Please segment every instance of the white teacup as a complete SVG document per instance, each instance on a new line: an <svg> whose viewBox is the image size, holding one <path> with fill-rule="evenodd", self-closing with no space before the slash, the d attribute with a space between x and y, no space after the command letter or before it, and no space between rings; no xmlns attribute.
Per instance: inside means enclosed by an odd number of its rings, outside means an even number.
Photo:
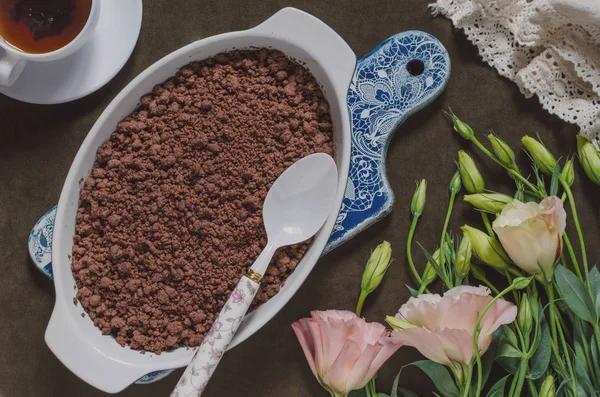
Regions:
<svg viewBox="0 0 600 397"><path fill-rule="evenodd" d="M0 36L0 48L4 49L4 54L0 61L0 86L11 86L19 77L28 61L39 62L44 62L55 61L66 57L76 52L90 39L97 25L100 13L100 0L92 0L91 9L86 23L80 33L74 39L64 46L54 51L38 54L33 54L18 50L7 42Z"/></svg>

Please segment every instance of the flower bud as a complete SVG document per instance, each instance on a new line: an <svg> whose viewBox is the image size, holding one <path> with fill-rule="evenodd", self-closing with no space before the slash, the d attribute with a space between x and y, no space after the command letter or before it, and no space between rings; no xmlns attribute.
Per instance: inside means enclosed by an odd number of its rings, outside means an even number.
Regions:
<svg viewBox="0 0 600 397"><path fill-rule="evenodd" d="M481 230L466 225L461 228L464 234L470 239L473 253L476 257L489 266L497 270L502 271L509 269L510 259L502 247L501 243L496 239L489 236Z"/></svg>
<svg viewBox="0 0 600 397"><path fill-rule="evenodd" d="M513 280L512 284L515 288L516 290L520 290L525 288L530 284L531 280L531 278L525 277L518 277Z"/></svg>
<svg viewBox="0 0 600 397"><path fill-rule="evenodd" d="M415 328L416 326L408 321L401 318L396 317L392 316L386 316L386 320L385 321L389 324L391 328L395 330L400 331L410 328Z"/></svg>
<svg viewBox="0 0 600 397"><path fill-rule="evenodd" d="M548 375L544 381L540 390L539 397L555 397L556 393L554 378L552 375Z"/></svg>
<svg viewBox="0 0 600 397"><path fill-rule="evenodd" d="M477 279L483 282L487 282L487 278L484 271L479 267L472 264L471 263L470 273Z"/></svg>
<svg viewBox="0 0 600 397"><path fill-rule="evenodd" d="M474 132L472 128L468 125L462 121L450 110L447 114L450 118L453 124L454 130L463 138L467 140L471 140L474 136Z"/></svg>
<svg viewBox="0 0 600 397"><path fill-rule="evenodd" d="M525 148L532 158L538 167L543 173L548 175L552 175L553 171L556 166L557 162L555 158L542 143L531 137L527 136L522 138L522 143Z"/></svg>
<svg viewBox="0 0 600 397"><path fill-rule="evenodd" d="M488 137L492 147L492 149L498 160L506 167L513 170L517 171L518 169L516 163L514 151L502 140L493 134L489 134Z"/></svg>
<svg viewBox="0 0 600 397"><path fill-rule="evenodd" d="M472 249L471 242L467 234L464 234L457 251L455 264L457 277L460 281L466 278L470 271L471 265Z"/></svg>
<svg viewBox="0 0 600 397"><path fill-rule="evenodd" d="M361 287L362 291L368 294L374 291L380 284L388 268L391 261L392 250L389 242L385 241L378 245L372 253L368 261L362 278Z"/></svg>
<svg viewBox="0 0 600 397"><path fill-rule="evenodd" d="M513 201L512 197L503 194L497 193L480 193L478 194L464 195L464 200L476 208L480 210L494 214L500 213L505 206L509 203Z"/></svg>
<svg viewBox="0 0 600 397"><path fill-rule="evenodd" d="M532 320L531 305L528 298L528 294L524 293L521 298L521 301L518 309L518 313L517 322L521 329L527 334L531 330L532 324Z"/></svg>
<svg viewBox="0 0 600 397"><path fill-rule="evenodd" d="M426 194L427 180L423 179L417 182L417 187L413 196L411 207L411 211L414 217L418 217L423 214L426 201Z"/></svg>
<svg viewBox="0 0 600 397"><path fill-rule="evenodd" d="M429 284L434 281L437 276L435 269L430 262L427 262L421 278L422 280L422 284L428 285ZM439 264L440 253L440 249L438 248L433 254L432 256L435 261Z"/></svg>
<svg viewBox="0 0 600 397"><path fill-rule="evenodd" d="M568 185L570 186L573 184L575 177L574 173L573 160L569 159L565 164L561 173L561 177L565 180Z"/></svg>
<svg viewBox="0 0 600 397"><path fill-rule="evenodd" d="M595 148L591 142L581 136L577 136L577 142L579 159L582 166L586 174L591 181L597 184L600 184L600 154Z"/></svg>
<svg viewBox="0 0 600 397"><path fill-rule="evenodd" d="M485 189L485 184L483 178L476 165L472 158L465 152L461 150L458 154L459 159L458 164L459 170L463 185L468 193L482 193Z"/></svg>
<svg viewBox="0 0 600 397"><path fill-rule="evenodd" d="M451 181L450 186L450 190L452 194L457 194L460 190L462 186L462 182L459 171L456 171Z"/></svg>

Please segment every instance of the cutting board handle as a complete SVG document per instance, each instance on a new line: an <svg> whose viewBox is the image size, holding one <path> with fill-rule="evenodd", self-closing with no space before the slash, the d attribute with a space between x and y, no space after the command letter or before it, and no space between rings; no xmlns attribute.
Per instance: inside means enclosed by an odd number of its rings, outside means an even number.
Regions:
<svg viewBox="0 0 600 397"><path fill-rule="evenodd" d="M323 255L347 241L390 213L394 204L394 195L387 178L385 161L388 147L394 132L409 117L428 105L441 94L447 84L450 74L450 59L444 46L432 35L418 31L408 31L392 36L358 61L348 92L347 102L351 119L351 148L349 176L342 205L333 230Z"/></svg>

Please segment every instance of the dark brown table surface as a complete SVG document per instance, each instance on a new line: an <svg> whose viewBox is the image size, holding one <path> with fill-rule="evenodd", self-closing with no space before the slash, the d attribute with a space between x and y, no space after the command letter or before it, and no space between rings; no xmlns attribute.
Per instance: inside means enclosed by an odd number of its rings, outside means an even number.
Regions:
<svg viewBox="0 0 600 397"><path fill-rule="evenodd" d="M362 270L372 248L385 239L392 244L395 260L379 290L367 302L363 315L370 321L383 321L386 314L394 314L409 295L404 285L410 281L404 249L410 219L408 209L416 178L425 178L429 181L428 204L425 217L418 229L416 239L432 250L438 240L447 201L447 184L454 171L457 150L470 147L452 132L440 111L449 105L481 134L491 128L516 148L522 135L538 133L555 153L565 156L575 151L575 128L546 113L535 99L525 99L513 83L503 78L480 60L475 49L461 32L453 29L449 20L431 17L423 0L335 1L309 0L284 1L196 0L153 0L144 2L144 18L139 42L130 60L114 80L93 95L72 103L54 106L40 106L21 103L0 95L0 393L5 397L88 397L105 395L78 379L57 360L44 343L43 335L54 304L54 287L31 263L27 250L27 236L38 217L57 203L64 179L80 144L97 118L114 96L134 77L161 57L195 40L224 32L249 28L263 21L282 7L291 5L317 16L339 32L360 57L391 35L406 30L417 29L432 33L447 47L452 63L452 75L445 93L431 106L409 120L400 128L390 146L387 162L390 181L396 195L396 205L391 215L359 236L351 243L339 248L322 259L291 302L249 341L227 353L204 396L325 396L310 371L289 324L316 309L354 309ZM600 187L580 178L575 187L592 264L598 257ZM381 370L378 383L379 391L389 392L393 378L401 366L421 357L411 348L403 348ZM153 385L134 385L118 395L154 397L169 395L181 372L177 372ZM509 179L476 151L475 156L491 188L510 193ZM477 213L459 202L451 226L455 232L467 221L481 227ZM401 384L428 394L430 384L416 370L408 368L402 375ZM425 258L417 253L417 260L422 266Z"/></svg>

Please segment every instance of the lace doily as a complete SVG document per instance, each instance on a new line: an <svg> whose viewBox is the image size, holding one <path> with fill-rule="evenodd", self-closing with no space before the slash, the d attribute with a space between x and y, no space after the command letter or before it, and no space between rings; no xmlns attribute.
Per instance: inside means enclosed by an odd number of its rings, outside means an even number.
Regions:
<svg viewBox="0 0 600 397"><path fill-rule="evenodd" d="M568 122L576 124L581 128L581 134L600 147L600 1L596 0L439 0L430 6L434 15L439 13L451 19L455 27L463 29L470 41L477 45L482 59L498 70L500 74L514 81L526 97L537 95L543 108Z"/></svg>

